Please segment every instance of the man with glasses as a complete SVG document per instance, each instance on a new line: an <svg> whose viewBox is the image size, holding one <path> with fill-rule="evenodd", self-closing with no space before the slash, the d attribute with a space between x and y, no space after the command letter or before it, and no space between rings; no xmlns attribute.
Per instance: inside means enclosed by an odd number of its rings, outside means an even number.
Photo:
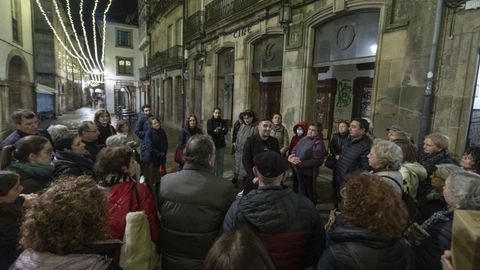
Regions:
<svg viewBox="0 0 480 270"><path fill-rule="evenodd" d="M100 148L97 144L98 137L100 133L96 125L93 121L83 121L78 128L78 133L84 144L86 145L85 148L88 152L90 154L90 158L94 161L95 161L97 155L100 150Z"/></svg>

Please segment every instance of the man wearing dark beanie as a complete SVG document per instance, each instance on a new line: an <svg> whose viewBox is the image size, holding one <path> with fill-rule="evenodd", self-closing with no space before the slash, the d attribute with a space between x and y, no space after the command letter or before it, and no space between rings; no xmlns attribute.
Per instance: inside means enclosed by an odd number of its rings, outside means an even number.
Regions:
<svg viewBox="0 0 480 270"><path fill-rule="evenodd" d="M278 153L273 151L266 151L256 155L253 160L253 173L255 177L252 182L258 182L258 188L251 191L243 196L232 204L225 217L222 228L223 232L231 232L241 227L248 227L258 234L271 256L272 261L277 269L302 269L313 266L316 264L323 250L325 235L321 218L313 203L303 195L296 194L289 188L283 188L281 183L288 176L289 162Z"/></svg>

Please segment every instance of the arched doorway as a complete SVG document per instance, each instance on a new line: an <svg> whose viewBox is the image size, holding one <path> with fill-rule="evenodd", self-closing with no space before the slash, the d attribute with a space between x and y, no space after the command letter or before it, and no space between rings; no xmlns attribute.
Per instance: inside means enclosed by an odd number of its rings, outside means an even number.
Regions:
<svg viewBox="0 0 480 270"><path fill-rule="evenodd" d="M312 95L314 102L306 106L313 106L314 120L322 124L329 139L338 122L344 119L349 120L353 118L370 118L373 91L374 71L376 56L380 10L362 10L339 17L315 27L315 40L312 65L316 83Z"/></svg>
<svg viewBox="0 0 480 270"><path fill-rule="evenodd" d="M254 44L254 53L252 91L258 93L258 99L255 98L251 100L253 109L257 111L260 118L266 118L271 119L274 113L280 113L281 89L283 58L283 53L284 35L270 35Z"/></svg>
<svg viewBox="0 0 480 270"><path fill-rule="evenodd" d="M34 110L34 93L31 86L32 86L29 80L29 76L28 69L26 65L24 60L19 56L13 56L10 61L8 67L8 116L16 109L25 108Z"/></svg>

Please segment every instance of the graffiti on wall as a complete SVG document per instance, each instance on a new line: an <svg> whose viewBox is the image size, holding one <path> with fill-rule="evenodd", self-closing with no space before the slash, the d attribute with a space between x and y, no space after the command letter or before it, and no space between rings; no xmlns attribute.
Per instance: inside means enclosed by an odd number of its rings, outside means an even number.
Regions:
<svg viewBox="0 0 480 270"><path fill-rule="evenodd" d="M353 96L352 89L352 80L342 79L337 84L337 89L335 98L334 121L338 121L340 119L350 119L352 111Z"/></svg>

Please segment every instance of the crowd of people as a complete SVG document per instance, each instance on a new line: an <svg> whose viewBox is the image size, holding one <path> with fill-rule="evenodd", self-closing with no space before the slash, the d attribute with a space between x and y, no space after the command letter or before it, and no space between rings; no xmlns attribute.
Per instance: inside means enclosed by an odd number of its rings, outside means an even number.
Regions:
<svg viewBox="0 0 480 270"><path fill-rule="evenodd" d="M159 117L152 115L150 105L144 105L135 124L120 119L113 127L109 112L104 109L97 110L92 121L83 121L75 132L62 125L52 125L45 131L39 131L36 113L23 109L14 111L11 118L15 130L0 143L0 269L191 269L443 269L453 269L450 256L453 214L455 210L480 210L480 147L470 147L458 162L449 153L449 138L443 134L433 133L426 136L422 147L416 146L412 137L398 126L392 126L386 130L385 139L374 138L368 121L364 119L341 120L326 149L322 124L301 121L294 125L291 139L279 112L270 119L258 119L252 110L244 110L232 127L232 153L235 159L233 180L224 178L224 160L227 134L230 130L220 108L214 108L203 132L196 115L188 114L179 135L175 156L179 170L166 174L166 168L169 140ZM323 219L317 208L317 178L323 162L332 172L332 199L334 207L328 219Z"/></svg>

